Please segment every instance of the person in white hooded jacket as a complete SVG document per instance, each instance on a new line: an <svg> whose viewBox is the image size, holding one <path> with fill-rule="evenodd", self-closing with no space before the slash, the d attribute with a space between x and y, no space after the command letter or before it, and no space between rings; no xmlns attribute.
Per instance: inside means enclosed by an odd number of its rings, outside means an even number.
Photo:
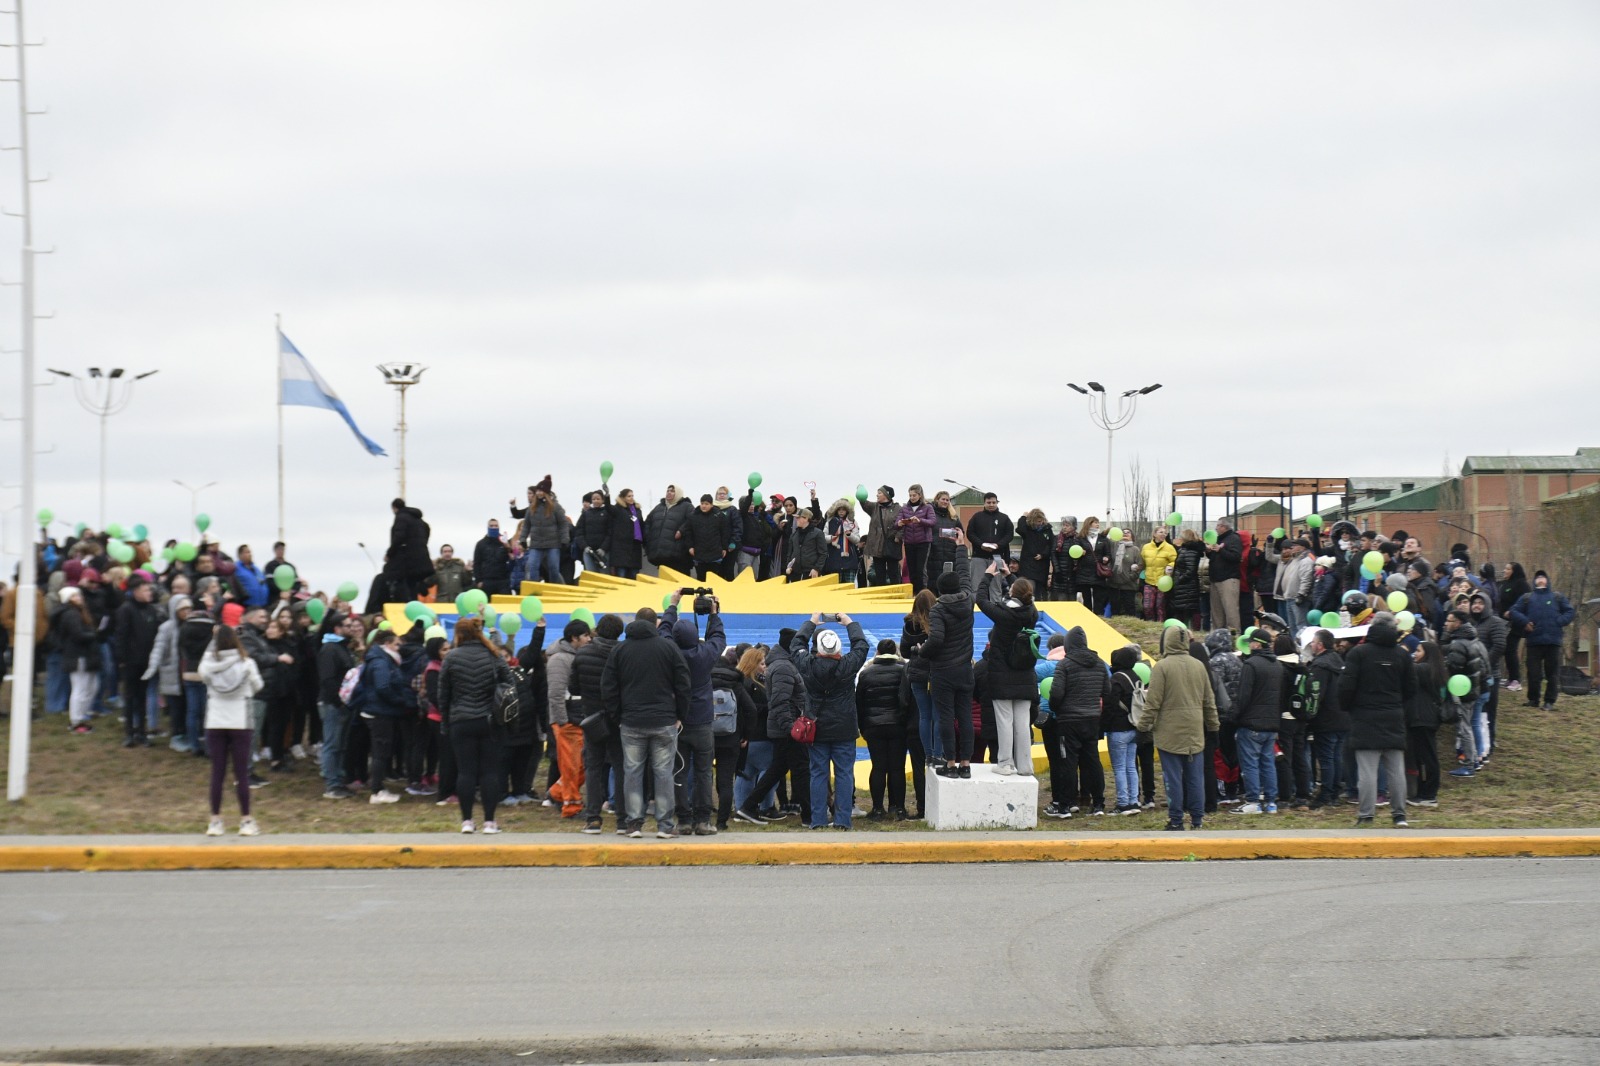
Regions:
<svg viewBox="0 0 1600 1066"><path fill-rule="evenodd" d="M250 759L253 736L250 700L264 685L257 665L242 649L237 631L232 626L217 626L213 642L203 656L198 668L207 691L204 727L207 746L211 760L210 799L211 818L207 831L207 836L220 836L225 832L221 812L222 789L229 756L232 756L237 798L241 813L240 836L259 835L259 827L250 812Z"/></svg>

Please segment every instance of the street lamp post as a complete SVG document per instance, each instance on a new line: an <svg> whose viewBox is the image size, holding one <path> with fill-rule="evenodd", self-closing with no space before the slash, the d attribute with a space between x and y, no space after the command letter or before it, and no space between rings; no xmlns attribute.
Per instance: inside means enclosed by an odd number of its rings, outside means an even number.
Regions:
<svg viewBox="0 0 1600 1066"><path fill-rule="evenodd" d="M191 486L180 480L174 479L173 483L191 493L191 527L193 527L198 516L198 497L199 493L220 483L213 481L198 487Z"/></svg>
<svg viewBox="0 0 1600 1066"><path fill-rule="evenodd" d="M421 375L427 368L423 365L411 363L389 363L379 365L378 369L385 379L386 383L396 388L398 395L398 419L396 428L398 447L398 497L404 499L406 495L406 470L405 445L407 429L405 409L406 392L408 388L419 383Z"/></svg>
<svg viewBox="0 0 1600 1066"><path fill-rule="evenodd" d="M104 371L98 367L89 367L86 377L70 372L51 368L50 373L72 380L76 398L84 409L98 418L100 431L99 490L99 508L98 527L103 530L106 523L107 462L107 425L109 417L126 409L131 402L136 383L157 373L155 369L130 376L124 368L112 368Z"/></svg>
<svg viewBox="0 0 1600 1066"><path fill-rule="evenodd" d="M1112 464L1114 431L1127 426L1133 419L1139 398L1163 387L1158 383L1121 393L1116 416L1112 416L1108 407L1108 393L1100 383L1089 380L1087 389L1069 381L1068 387L1087 397L1090 416L1095 425L1107 432L1106 514L1105 521L1108 527L1111 521L1112 501Z"/></svg>

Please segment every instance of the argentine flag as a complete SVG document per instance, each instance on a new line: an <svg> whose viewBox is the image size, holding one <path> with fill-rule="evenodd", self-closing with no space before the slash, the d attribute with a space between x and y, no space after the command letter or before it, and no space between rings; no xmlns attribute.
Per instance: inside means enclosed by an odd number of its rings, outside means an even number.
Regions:
<svg viewBox="0 0 1600 1066"><path fill-rule="evenodd" d="M370 455L386 456L384 449L360 432L346 406L309 363L303 355L280 330L278 334L280 352L281 404L322 408L338 413Z"/></svg>

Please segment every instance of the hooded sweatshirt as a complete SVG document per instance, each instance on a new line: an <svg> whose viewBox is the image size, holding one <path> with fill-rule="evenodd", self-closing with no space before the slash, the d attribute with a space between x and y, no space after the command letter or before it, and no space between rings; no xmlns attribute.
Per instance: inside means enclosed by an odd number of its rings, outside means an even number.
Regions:
<svg viewBox="0 0 1600 1066"><path fill-rule="evenodd" d="M625 728L647 730L668 728L689 714L690 673L683 654L647 620L635 619L625 628L625 638L608 659L602 674L602 694L607 716Z"/></svg>
<svg viewBox="0 0 1600 1066"><path fill-rule="evenodd" d="M1181 627L1168 627L1163 630L1161 644L1162 658L1153 666L1144 708L1133 723L1139 731L1152 733L1155 746L1160 751L1181 755L1190 755L1205 751L1205 733L1219 731L1220 727L1214 690L1206 665L1190 654L1188 632Z"/></svg>
<svg viewBox="0 0 1600 1066"><path fill-rule="evenodd" d="M711 672L726 650L725 628L718 614L707 615L706 636L704 642L700 639L697 627L693 621L680 618L677 608L670 607L662 614L659 628L661 637L668 637L681 654L688 667L690 679L689 709L683 720L685 726L709 726L713 719Z"/></svg>
<svg viewBox="0 0 1600 1066"><path fill-rule="evenodd" d="M1102 699L1108 694L1109 672L1105 664L1088 646L1084 629L1075 626L1068 632L1064 653L1054 672L1048 706L1059 721L1081 725L1093 722L1097 727L1102 714Z"/></svg>
<svg viewBox="0 0 1600 1066"><path fill-rule="evenodd" d="M1211 678L1215 701L1220 715L1232 721L1233 710L1238 700L1240 682L1243 670L1243 662L1235 650L1233 636L1225 627L1213 630L1205 639L1204 646L1209 656L1207 666Z"/></svg>
<svg viewBox="0 0 1600 1066"><path fill-rule="evenodd" d="M176 614L179 610L190 605L191 601L187 595L178 594L171 597L167 605L167 619L161 623L157 631L148 666L143 674L143 679L147 681L159 674L158 691L162 696L177 696L181 691L178 644L179 621Z"/></svg>
<svg viewBox="0 0 1600 1066"><path fill-rule="evenodd" d="M262 689L263 682L255 662L237 651L218 652L212 649L203 654L198 670L208 689L204 725L204 729L251 729L249 699Z"/></svg>
<svg viewBox="0 0 1600 1066"><path fill-rule="evenodd" d="M1406 746L1406 708L1415 693L1415 676L1412 659L1399 644L1399 630L1391 619L1384 617L1372 623L1364 643L1350 650L1340 684L1341 699L1352 719L1351 744L1354 750L1404 750Z"/></svg>

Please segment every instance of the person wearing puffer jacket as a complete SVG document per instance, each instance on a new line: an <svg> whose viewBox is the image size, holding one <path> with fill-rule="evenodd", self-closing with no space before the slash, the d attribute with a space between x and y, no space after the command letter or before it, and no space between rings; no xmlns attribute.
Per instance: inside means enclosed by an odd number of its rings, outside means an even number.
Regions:
<svg viewBox="0 0 1600 1066"><path fill-rule="evenodd" d="M831 505L825 525L827 554L822 573L839 575L842 583L852 585L856 583L856 575L860 567L860 549L856 536L858 528L854 518L855 500L841 497Z"/></svg>
<svg viewBox="0 0 1600 1066"><path fill-rule="evenodd" d="M936 519L934 509L925 501L921 484L912 484L908 490L907 503L899 509L895 524L900 533L906 568L914 595L927 587L927 565Z"/></svg>
<svg viewBox="0 0 1600 1066"><path fill-rule="evenodd" d="M262 687L263 682L256 663L243 652L237 632L230 626L219 626L212 645L202 657L198 670L208 691L204 723L206 740L211 761L210 800L211 819L206 832L208 836L220 836L225 832L221 811L222 788L230 756L233 766L237 800L241 811L240 836L257 836L260 830L251 814L250 777L250 758L254 732L249 701Z"/></svg>
<svg viewBox="0 0 1600 1066"><path fill-rule="evenodd" d="M663 496L649 514L645 522L645 546L647 559L658 568L666 567L687 575L692 564L688 551L686 526L692 506L687 498L682 496L677 486L668 484Z"/></svg>
<svg viewBox="0 0 1600 1066"><path fill-rule="evenodd" d="M1511 607L1508 618L1514 630L1520 634L1527 647L1527 702L1529 707L1541 707L1548 712L1555 709L1559 686L1563 630L1575 617L1574 609L1566 597L1552 590L1547 572L1538 569L1533 577L1533 589L1520 597ZM1542 705L1540 699L1541 680L1545 683Z"/></svg>
<svg viewBox="0 0 1600 1066"><path fill-rule="evenodd" d="M171 737L169 744L171 750L186 753L196 750L185 736L186 714L178 650L178 631L190 613L191 599L185 595L179 594L171 597L167 603L168 618L160 624L148 665L143 676L146 682L156 678L158 695L168 713Z"/></svg>
<svg viewBox="0 0 1600 1066"><path fill-rule="evenodd" d="M1005 562L991 562L979 586L978 607L993 624L986 653L988 693L993 706L996 735L996 774L1033 776L1031 737L1032 705L1037 692L1033 651L1020 658L1015 650L1019 632L1036 627L1038 617L1032 581L1018 577L1007 591L1001 576Z"/></svg>
<svg viewBox="0 0 1600 1066"><path fill-rule="evenodd" d="M974 630L973 600L969 568L962 566L953 571L940 574L937 583L938 597L929 616L928 636L919 649L919 657L927 662L932 706L937 719L946 762L935 770L940 776L969 778L973 739L971 708L974 686L973 668ZM958 540L964 548L964 531L956 524Z"/></svg>
<svg viewBox="0 0 1600 1066"><path fill-rule="evenodd" d="M1076 626L1068 631L1063 658L1056 666L1051 685L1049 705L1056 719L1068 771L1068 781L1072 781L1072 768L1076 766L1076 779L1067 796L1056 796L1057 803L1070 816L1081 794L1088 793L1093 816L1105 815L1105 779L1098 751L1104 700L1109 690L1109 671L1105 663L1089 648L1084 630Z"/></svg>
<svg viewBox="0 0 1600 1066"><path fill-rule="evenodd" d="M829 798L829 768L833 769L833 828L847 830L852 826L854 775L858 723L855 696L856 680L871 650L861 626L844 613L836 617L846 628L851 647L845 652L838 634L831 630L818 630L823 616L815 613L797 632L789 647L794 666L805 682L812 717L816 720L814 741L809 751L811 829L826 829Z"/></svg>
<svg viewBox="0 0 1600 1066"><path fill-rule="evenodd" d="M1277 813L1278 785L1274 748L1281 721L1285 675L1283 665L1272 655L1272 635L1264 628L1250 627L1246 639L1250 653L1242 660L1237 698L1232 714L1243 795L1246 802L1234 812L1241 814Z"/></svg>
<svg viewBox="0 0 1600 1066"><path fill-rule="evenodd" d="M561 571L561 557L563 545L569 542L571 528L566 513L554 495L552 478L548 474L530 490L531 502L527 509L511 508L511 516L523 520L522 543L528 554L526 579L564 585Z"/></svg>
<svg viewBox="0 0 1600 1066"><path fill-rule="evenodd" d="M1220 720L1216 744L1217 749L1222 753L1224 763L1232 769L1238 766L1234 718L1243 666L1241 657L1237 654L1232 633L1224 627L1208 633L1203 645L1208 656L1206 663ZM1207 813L1213 812L1219 803L1238 802L1238 796L1217 795L1218 790L1213 788L1207 802ZM1208 788L1212 788L1213 776L1208 775ZM1229 786L1236 794L1237 786Z"/></svg>
<svg viewBox="0 0 1600 1066"><path fill-rule="evenodd" d="M797 635L796 629L784 628L779 631L777 643L766 652L766 679L768 706L768 738L773 742L773 756L768 768L752 787L745 800L734 813L739 819L758 825L767 823L757 812L784 775L791 776L792 798L800 808L802 822L809 826L811 819L809 780L809 752L806 746L792 739L791 728L795 719L807 713L809 702L805 683L792 658L789 650ZM780 813L778 820L787 815Z"/></svg>
<svg viewBox="0 0 1600 1066"><path fill-rule="evenodd" d="M1359 804L1357 828L1371 826L1375 810L1378 770L1381 761L1388 776L1392 817L1395 827L1406 827L1405 749L1407 742L1406 707L1414 697L1416 681L1411 655L1398 645L1400 633L1391 617L1384 614L1371 624L1365 642L1350 650L1340 682L1341 698L1352 719L1351 743L1355 752L1358 774Z"/></svg>
<svg viewBox="0 0 1600 1066"><path fill-rule="evenodd" d="M689 705L678 736L679 767L675 778L678 824L691 827L695 836L715 835L716 829L711 819L714 764L713 703L712 672L726 649L726 634L716 597L711 597L711 612L707 617L705 638L702 642L696 621L680 618L678 608L682 590L675 590L658 626L659 634L675 645L688 667L690 682Z"/></svg>

